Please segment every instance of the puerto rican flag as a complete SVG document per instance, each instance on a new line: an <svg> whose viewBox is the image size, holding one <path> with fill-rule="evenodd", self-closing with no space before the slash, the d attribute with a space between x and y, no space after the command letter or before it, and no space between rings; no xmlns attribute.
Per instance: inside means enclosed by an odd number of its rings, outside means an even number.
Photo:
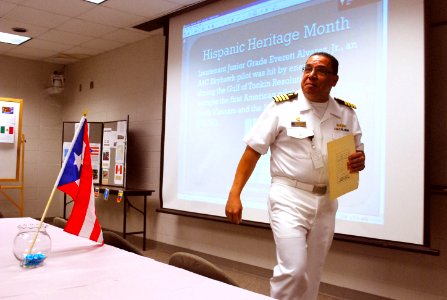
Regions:
<svg viewBox="0 0 447 300"><path fill-rule="evenodd" d="M57 188L72 197L74 203L72 211L64 230L72 234L88 238L93 241L103 244L103 239L101 227L96 216L94 191L93 184L93 174L91 162L91 151L89 143L87 120L83 117L76 132L72 143L64 161L57 183Z"/></svg>

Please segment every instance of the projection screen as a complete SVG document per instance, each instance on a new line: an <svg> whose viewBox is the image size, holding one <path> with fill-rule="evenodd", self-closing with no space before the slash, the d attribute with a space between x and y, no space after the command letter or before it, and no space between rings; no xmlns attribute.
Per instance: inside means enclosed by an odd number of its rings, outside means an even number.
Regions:
<svg viewBox="0 0 447 300"><path fill-rule="evenodd" d="M339 80L331 95L354 103L362 129L366 156L366 168L360 175L359 189L339 198L336 233L423 245L424 239L424 34L423 0L305 0L239 1L230 0L217 2L172 18L169 25L167 79L164 124L162 208L214 216L225 216L224 208L237 165L246 146L242 139L274 95L300 90L301 70L308 56L317 50L332 53L340 61ZM243 193L244 220L268 223L266 207L270 182L269 154L262 156Z"/></svg>

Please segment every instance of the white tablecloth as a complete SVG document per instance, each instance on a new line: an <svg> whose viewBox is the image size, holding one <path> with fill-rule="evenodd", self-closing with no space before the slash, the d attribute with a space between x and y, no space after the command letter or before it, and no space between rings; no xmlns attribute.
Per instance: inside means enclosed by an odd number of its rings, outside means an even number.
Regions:
<svg viewBox="0 0 447 300"><path fill-rule="evenodd" d="M18 232L17 225L39 222L30 218L0 218L0 298L15 299L55 299L59 300L76 299L142 299L149 300L167 299L171 300L182 299L221 299L230 300L241 299L246 300L267 299L271 298L229 285L165 264L161 263L149 258L136 255L108 245L100 246L89 240L66 233L61 229L50 225L46 228L52 240L52 250L42 266L34 269L21 268L17 260L12 253L13 239Z"/></svg>

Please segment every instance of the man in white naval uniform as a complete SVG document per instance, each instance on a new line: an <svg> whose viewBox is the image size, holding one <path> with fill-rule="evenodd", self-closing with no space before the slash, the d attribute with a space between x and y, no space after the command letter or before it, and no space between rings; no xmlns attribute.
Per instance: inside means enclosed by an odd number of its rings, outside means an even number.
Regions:
<svg viewBox="0 0 447 300"><path fill-rule="evenodd" d="M321 272L333 238L336 212L338 205L337 200L330 200L327 187L328 182L327 165L327 142L353 133L357 151L349 156L347 167L350 172L359 172L365 168L365 157L361 140L361 131L354 109L354 105L330 96L331 89L338 83L338 61L331 54L319 52L309 57L303 70L300 92L285 94L274 97L274 101L266 108L244 140L248 145L239 163L226 206L226 215L228 220L238 225L242 221L242 205L240 195L242 190L252 173L260 156L270 149L271 153L270 168L272 183L270 189L268 207L271 226L276 246L277 262L271 280L271 297L279 299L316 299L320 282Z"/></svg>

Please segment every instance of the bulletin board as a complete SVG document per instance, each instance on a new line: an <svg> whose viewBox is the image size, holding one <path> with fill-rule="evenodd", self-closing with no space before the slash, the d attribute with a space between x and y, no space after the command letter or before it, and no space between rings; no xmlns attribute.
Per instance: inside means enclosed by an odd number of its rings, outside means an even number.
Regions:
<svg viewBox="0 0 447 300"><path fill-rule="evenodd" d="M22 99L0 98L0 175L0 181L19 181L20 163L20 155L22 140L21 138L22 134L22 117L23 101Z"/></svg>
<svg viewBox="0 0 447 300"><path fill-rule="evenodd" d="M101 122L88 122L89 142L90 142L93 173L93 183L99 183L100 174L99 173L100 167L101 158L100 160L101 153L102 133L103 123ZM79 122L63 122L63 136L62 153L61 162L63 163L65 157L69 149L70 145L72 141Z"/></svg>
<svg viewBox="0 0 447 300"><path fill-rule="evenodd" d="M121 121L105 122L103 124L102 156L101 173L101 185L105 185L121 187L126 187L126 172L127 148L128 126L128 120L119 120Z"/></svg>
<svg viewBox="0 0 447 300"><path fill-rule="evenodd" d="M91 150L91 154L93 173L93 184L98 185L121 187L126 188L126 173L128 125L128 120L123 120L103 122L88 122L89 128L89 139ZM73 138L78 122L63 122L63 129L62 162L68 150Z"/></svg>

